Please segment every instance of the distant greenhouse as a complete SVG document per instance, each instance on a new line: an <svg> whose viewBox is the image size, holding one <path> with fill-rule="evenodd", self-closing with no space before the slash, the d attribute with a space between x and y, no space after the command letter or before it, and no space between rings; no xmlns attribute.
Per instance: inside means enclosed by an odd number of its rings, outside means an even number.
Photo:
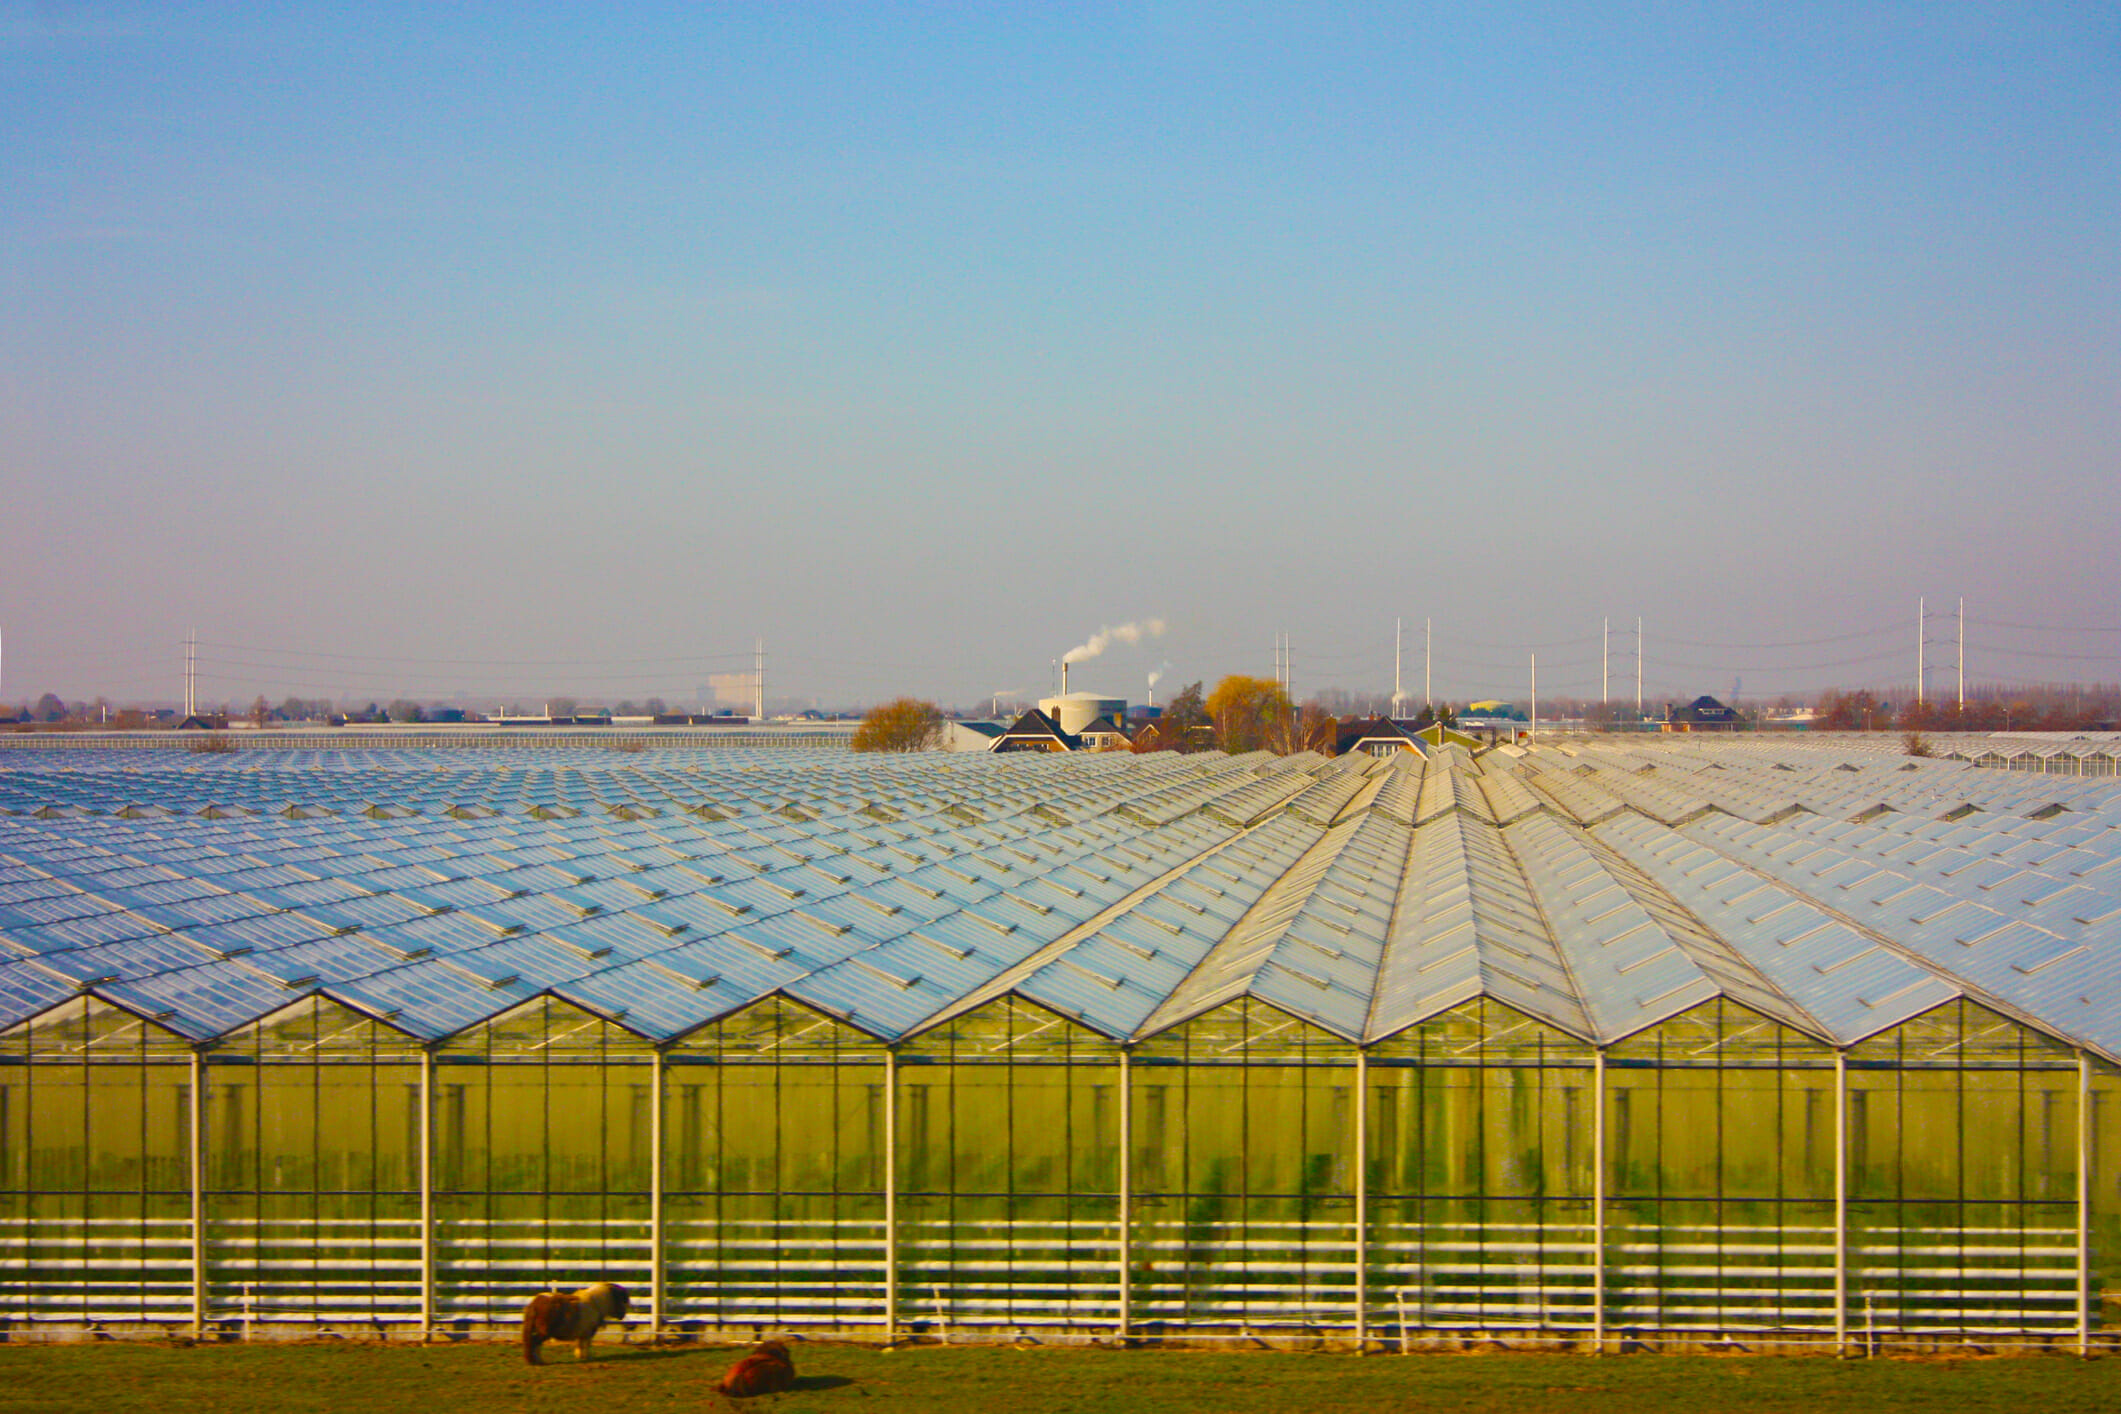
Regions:
<svg viewBox="0 0 2121 1414"><path fill-rule="evenodd" d="M633 1323L654 1333L789 1328L867 1335L1404 1340L2104 1344L2121 1232L2121 1128L2111 1123L2121 1047L2121 781L1906 757L1842 739L1592 739L1383 757L912 755L714 749L0 750L0 1332L489 1333L512 1321L530 1290L607 1278L639 1287Z"/></svg>

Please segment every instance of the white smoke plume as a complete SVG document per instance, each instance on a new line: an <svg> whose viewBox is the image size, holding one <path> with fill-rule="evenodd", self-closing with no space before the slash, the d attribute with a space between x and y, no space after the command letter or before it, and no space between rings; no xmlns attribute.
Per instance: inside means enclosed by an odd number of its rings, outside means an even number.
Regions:
<svg viewBox="0 0 2121 1414"><path fill-rule="evenodd" d="M1152 619L1118 625L1102 627L1085 642L1069 650L1063 655L1062 662L1071 664L1099 656L1114 642L1132 644L1163 635L1166 625L1161 618Z"/></svg>
<svg viewBox="0 0 2121 1414"><path fill-rule="evenodd" d="M1147 674L1147 687L1153 689L1172 665L1168 660L1164 660L1154 669Z"/></svg>

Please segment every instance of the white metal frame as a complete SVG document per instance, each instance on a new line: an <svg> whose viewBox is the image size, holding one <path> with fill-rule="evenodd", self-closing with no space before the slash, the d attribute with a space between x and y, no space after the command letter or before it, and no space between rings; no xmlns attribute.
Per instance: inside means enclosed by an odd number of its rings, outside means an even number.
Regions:
<svg viewBox="0 0 2121 1414"><path fill-rule="evenodd" d="M1570 1245L1562 1229L1583 1232L1579 1224L1550 1224L1554 1233L1477 1235L1466 1275L1478 1284L1482 1273L1513 1272L1508 1292L1525 1309L1506 1315L1489 1293L1458 1281L1460 1303L1474 1323L1544 1331L1561 1340L1577 1318L1588 1326L1593 1350L1606 1351L1614 1312L1651 1303L1659 1330L1713 1329L1736 1317L1748 1327L1801 1339L1807 1313L1827 1315L1824 1284L1806 1287L1805 1272L1827 1277L1827 1267L1788 1268L1787 1288L1760 1305L1748 1299L1759 1288L1696 1282L1667 1311L1631 1264L1659 1262L1668 1244L1611 1246L1609 1148L1611 1092L1606 1049L1592 1049L1594 1091L1590 1230L1582 1245L1589 1287L1551 1280L1553 1269L1534 1257L1498 1266L1492 1255L1521 1247L1547 1254ZM2081 1049L2075 1053L2077 1121L2073 1227L1996 1229L2025 1254L2023 1263L1993 1268L2025 1285L2023 1297L2003 1304L1982 1301L1978 1287L1923 1280L1915 1264L1904 1296L1888 1303L1894 1327L1905 1333L1946 1332L1957 1313L1965 1330L2071 1335L2080 1354L2092 1353L2096 1295L2092 1270L2092 1172L2095 1156L2094 1057ZM1353 1228L1334 1222L1240 1223L1225 1249L1251 1273L1242 1299L1210 1298L1242 1320L1260 1304L1286 1308L1291 1320L1330 1325L1348 1320L1359 1349L1372 1338L1373 1257L1369 1054L1354 1052ZM1039 1241L1066 1253L1069 1267L1098 1263L1106 1239L1117 1261L1113 1289L1063 1279L1063 1285L1027 1303L1006 1292L1015 1272L1046 1266L1048 1257L976 1256L963 1263L970 1293L952 1309L972 1311L971 1324L1018 1324L1023 1306L1096 1319L1116 1294L1118 1335L1131 1338L1148 1312L1165 1321L1188 1313L1171 1309L1168 1291L1144 1290L1136 1271L1142 1251L1133 1170L1137 1160L1131 1052L1118 1050L1118 1219L1115 1233L1101 1220L1029 1224L1050 1232ZM212 1321L210 1238L215 1227L244 1228L242 1219L210 1223L207 1174L210 1056L204 1046L188 1052L188 1230L170 1254L189 1250L189 1327L203 1337ZM1861 1257L1851 1233L1853 1115L1848 1051L1836 1050L1833 1071L1832 1342L1840 1355L1852 1354L1854 1276ZM419 1051L417 1164L419 1192L417 1323L422 1338L433 1339L438 1329L436 1186L436 1052ZM659 1049L649 1053L653 1094L648 1118L652 1150L647 1234L651 1335L663 1335L673 1315L667 1287L672 1253L666 1199L668 1057ZM880 1319L887 1338L896 1339L902 1328L898 1058L886 1049L883 1106L883 1308ZM1974 1238L1971 1230L1898 1230L1903 1253L1958 1251ZM1426 1283L1447 1271L1453 1259L1424 1250L1411 1266L1395 1259L1380 1271ZM1320 1297L1310 1273L1352 1261L1352 1312L1346 1295ZM1825 1229L1776 1227L1775 1244L1829 1236ZM826 1304L852 1312L868 1304L852 1294ZM241 1230L230 1240L237 1248L266 1239ZM838 1267L827 1261L818 1268L826 1285ZM152 1238L114 1238L144 1249ZM1272 1275L1280 1263L1291 1264L1285 1281ZM30 1223L23 1223L23 1241L35 1242Z"/></svg>

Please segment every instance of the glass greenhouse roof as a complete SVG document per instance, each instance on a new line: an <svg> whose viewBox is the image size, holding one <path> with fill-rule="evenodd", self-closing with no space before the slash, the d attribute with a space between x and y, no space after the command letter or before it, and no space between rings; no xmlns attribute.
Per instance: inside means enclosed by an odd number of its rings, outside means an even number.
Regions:
<svg viewBox="0 0 2121 1414"><path fill-rule="evenodd" d="M1594 1045L1617 1042L1719 995L1833 1045L1849 1045L1964 996L2111 1060L2121 1059L2121 782L1907 758L1851 741L1564 740L1535 748L1388 758L937 754L901 757L669 747L630 755L593 747L191 752L123 748L0 752L0 1030L94 994L195 1041L213 1041L318 993L433 1043L550 993L661 1043L779 993L892 1042L1011 994L1120 1040L1140 1040L1248 996L1349 1042L1375 1042L1483 995Z"/></svg>

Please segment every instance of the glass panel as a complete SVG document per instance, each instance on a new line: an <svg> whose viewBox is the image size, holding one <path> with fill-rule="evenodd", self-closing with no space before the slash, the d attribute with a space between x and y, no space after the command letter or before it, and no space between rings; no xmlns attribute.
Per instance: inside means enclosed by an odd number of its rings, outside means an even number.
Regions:
<svg viewBox="0 0 2121 1414"><path fill-rule="evenodd" d="M872 1038L784 999L774 998L704 1028L671 1050L665 1078L667 1318L678 1325L880 1326L883 1320L885 1054Z"/></svg>
<svg viewBox="0 0 2121 1414"><path fill-rule="evenodd" d="M8 1273L0 1294L11 1311L36 1319L125 1322L177 1319L190 1311L189 1129L189 1044L140 1018L91 998L81 998L14 1029L0 1040L0 1255Z"/></svg>
<svg viewBox="0 0 2121 1414"><path fill-rule="evenodd" d="M645 1042L611 1023L551 998L542 998L451 1041L435 1064L437 1309L444 1321L505 1323L518 1318L526 1294L551 1287L573 1289L608 1279L645 1293L651 1274L649 1218L652 1053Z"/></svg>
<svg viewBox="0 0 2121 1414"><path fill-rule="evenodd" d="M419 1319L418 1049L402 1033L314 997L228 1039L209 1056L207 1071L207 1215L210 1229L208 1316L227 1322L345 1323L358 1329Z"/></svg>
<svg viewBox="0 0 2121 1414"><path fill-rule="evenodd" d="M901 1052L902 1279L909 1293L906 1316L922 1326L1114 1325L1118 1321L1118 1050L1110 1040L1031 1004L1010 997L915 1038Z"/></svg>
<svg viewBox="0 0 2121 1414"><path fill-rule="evenodd" d="M1410 1327L1499 1328L1588 1325L1591 1319L1592 1050L1585 1043L1483 999L1414 1027L1373 1048L1369 1069L1372 1229L1369 1250L1372 1319L1381 1329L1395 1329L1402 1310Z"/></svg>
<svg viewBox="0 0 2121 1414"><path fill-rule="evenodd" d="M1139 1048L1132 1068L1136 1141L1143 1160L1137 1174L1135 1306L1138 1323L1153 1331L1163 1320L1235 1329L1299 1325L1345 1327L1353 1324L1354 1048L1342 1040L1249 998L1154 1037Z"/></svg>

